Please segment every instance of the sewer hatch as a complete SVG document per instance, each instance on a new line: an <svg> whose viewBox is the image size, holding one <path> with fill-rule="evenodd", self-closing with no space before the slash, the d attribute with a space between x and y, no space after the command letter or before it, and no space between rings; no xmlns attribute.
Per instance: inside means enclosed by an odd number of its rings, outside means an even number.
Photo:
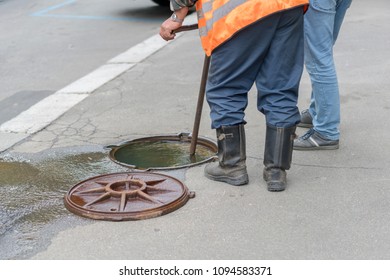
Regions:
<svg viewBox="0 0 390 280"><path fill-rule="evenodd" d="M92 219L118 221L129 220L138 220L156 217L169 213L183 206L189 199L194 197L195 193L189 191L188 189L182 182L175 178L167 175L148 172L125 172L102 175L94 177L79 183L69 190L64 199L66 208L71 212L78 215Z"/></svg>
<svg viewBox="0 0 390 280"><path fill-rule="evenodd" d="M180 133L176 135L165 135L140 138L125 142L118 145L112 145L105 147L110 149L109 158L114 162L120 165L133 169L153 171L164 170L168 170L191 167L215 160L218 149L216 143L204 137L198 137L195 155L190 155L191 136L187 133Z"/></svg>

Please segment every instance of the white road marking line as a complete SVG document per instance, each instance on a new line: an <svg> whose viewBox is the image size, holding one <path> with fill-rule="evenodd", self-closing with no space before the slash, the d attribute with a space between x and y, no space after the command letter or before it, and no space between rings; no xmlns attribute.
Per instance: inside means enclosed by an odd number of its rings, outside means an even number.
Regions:
<svg viewBox="0 0 390 280"><path fill-rule="evenodd" d="M19 133L32 134L44 128L75 105L87 97L89 94L78 94L80 93L73 94L56 92L35 104L27 110L21 113L16 117L2 124L0 127L0 132Z"/></svg>
<svg viewBox="0 0 390 280"><path fill-rule="evenodd" d="M136 63L140 62L148 57L165 46L168 42L163 41L159 35L155 35L138 44L131 48L127 51L111 59L108 63Z"/></svg>
<svg viewBox="0 0 390 280"><path fill-rule="evenodd" d="M4 151L8 149L29 136L45 128L77 104L86 98L90 94L108 82L114 79L162 48L173 41L166 42L158 35L154 35L123 53L111 59L104 65L83 77L51 95L43 99L15 117L0 125L0 139L6 139L1 141L0 152ZM196 21L196 14L193 13L186 18L184 24ZM183 34L177 34L178 37Z"/></svg>
<svg viewBox="0 0 390 280"><path fill-rule="evenodd" d="M91 93L105 84L110 81L114 79L123 73L132 68L135 64L107 64L102 66L80 79L60 90L57 92L66 93Z"/></svg>

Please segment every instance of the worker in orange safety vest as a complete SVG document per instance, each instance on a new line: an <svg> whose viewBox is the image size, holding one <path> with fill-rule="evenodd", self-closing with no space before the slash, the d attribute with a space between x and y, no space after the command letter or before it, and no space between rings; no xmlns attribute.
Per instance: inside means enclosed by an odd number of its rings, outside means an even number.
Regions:
<svg viewBox="0 0 390 280"><path fill-rule="evenodd" d="M299 84L303 69L303 15L308 6L309 0L171 0L172 16L162 23L160 30L160 36L167 41L175 38L174 30L181 27L190 7L196 5L199 31L202 46L207 56L211 56L211 60L206 89L206 98L210 107L211 127L216 130L218 149L218 162L209 163L205 168L205 176L212 180L221 181L233 185L243 185L249 182L246 163L245 118L245 110L248 104L248 93L255 83L257 90L257 107L266 117L266 129L263 176L269 191L284 191L287 185L286 172L291 164L296 125L300 120L300 114L297 105Z"/></svg>

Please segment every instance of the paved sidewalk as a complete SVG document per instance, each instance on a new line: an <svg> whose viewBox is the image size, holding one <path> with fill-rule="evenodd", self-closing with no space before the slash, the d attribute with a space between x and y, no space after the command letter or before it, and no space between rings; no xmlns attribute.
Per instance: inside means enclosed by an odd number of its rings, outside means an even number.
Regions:
<svg viewBox="0 0 390 280"><path fill-rule="evenodd" d="M248 167L250 185L237 187L207 180L203 175L203 165L169 173L183 181L197 196L181 208L165 216L140 221L118 222L99 221L66 229L54 237L46 249L31 258L36 259L272 259L390 259L390 140L390 98L388 93L390 86L390 27L388 23L389 5L388 0L369 1L355 0L349 10L335 50L335 56L340 83L342 114L340 149L335 151L294 152L292 169L288 172L288 189L280 193L267 192L262 176L265 123L264 117L256 110L256 92L252 89L246 119ZM192 131L203 60L197 31L191 31L102 87L78 104L48 127L11 149L16 153L38 153L48 149L81 146L103 146L145 136ZM199 135L214 139L214 131L210 130L209 110L205 102ZM309 103L310 87L308 76L303 74L299 109L304 109Z"/></svg>

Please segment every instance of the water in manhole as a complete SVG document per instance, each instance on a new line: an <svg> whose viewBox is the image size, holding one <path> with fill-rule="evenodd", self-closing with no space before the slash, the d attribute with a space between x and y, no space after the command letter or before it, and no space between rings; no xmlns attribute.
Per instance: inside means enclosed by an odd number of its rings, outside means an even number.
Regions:
<svg viewBox="0 0 390 280"><path fill-rule="evenodd" d="M199 137L197 145L195 155L190 155L190 150L191 140L188 135L180 134L176 135L156 136L136 139L116 146L116 145L109 146L111 150L109 155L112 160L117 163L132 168L146 170L158 170L182 168L201 164L212 160L215 158L217 151L217 147L215 143L205 138Z"/></svg>

